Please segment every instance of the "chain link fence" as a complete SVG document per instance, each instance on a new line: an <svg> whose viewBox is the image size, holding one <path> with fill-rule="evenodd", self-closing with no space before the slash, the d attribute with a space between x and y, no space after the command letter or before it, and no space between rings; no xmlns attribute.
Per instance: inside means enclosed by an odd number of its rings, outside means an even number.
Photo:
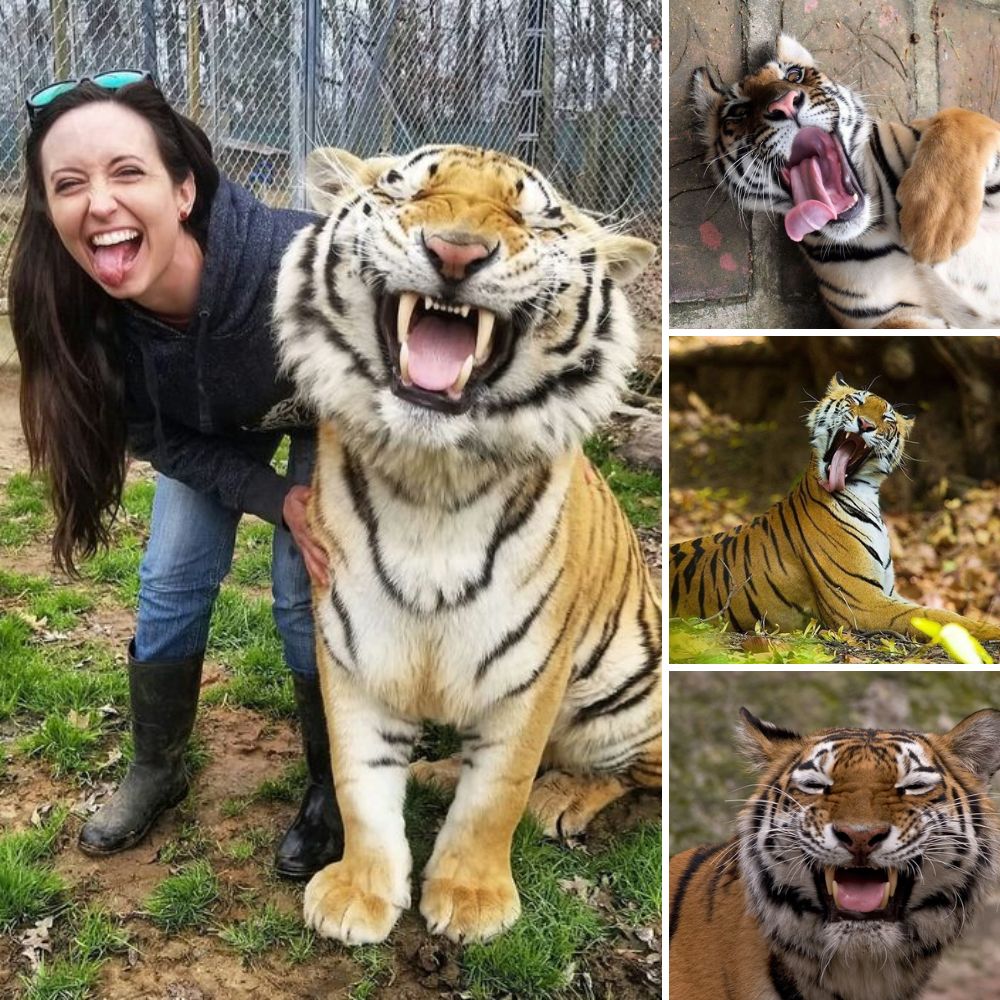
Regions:
<svg viewBox="0 0 1000 1000"><path fill-rule="evenodd" d="M305 206L303 160L314 145L343 146L362 156L403 151L428 142L457 142L507 150L536 165L575 203L659 241L661 205L661 4L653 0L271 0L0 0L0 51L6 53L0 77L0 263L12 238L22 197L20 158L26 128L25 97L48 83L110 69L148 68L174 106L198 121L210 135L221 170L271 204Z"/></svg>

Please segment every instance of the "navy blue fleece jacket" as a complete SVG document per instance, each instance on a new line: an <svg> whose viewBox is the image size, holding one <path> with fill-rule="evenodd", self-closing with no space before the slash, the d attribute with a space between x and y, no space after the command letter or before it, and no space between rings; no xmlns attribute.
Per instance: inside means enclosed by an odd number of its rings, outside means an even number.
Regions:
<svg viewBox="0 0 1000 1000"><path fill-rule="evenodd" d="M253 198L247 191L223 178L213 199L196 311L186 330L169 326L131 303L119 303L118 316L125 355L126 413L130 454L149 461L156 470L216 499L227 508L256 515L280 525L283 502L290 485L270 467L269 459L283 431L307 430L311 421L295 407L291 382L279 375L271 322L276 277L281 257L294 233L317 218L309 213L270 208Z"/></svg>

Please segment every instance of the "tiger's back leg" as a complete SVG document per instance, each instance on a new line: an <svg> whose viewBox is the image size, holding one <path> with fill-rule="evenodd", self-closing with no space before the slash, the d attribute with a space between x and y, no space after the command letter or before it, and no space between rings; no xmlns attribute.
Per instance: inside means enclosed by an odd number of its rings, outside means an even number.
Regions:
<svg viewBox="0 0 1000 1000"><path fill-rule="evenodd" d="M662 781L661 737L657 736L644 750L641 756L626 770L618 774L577 773L557 768L544 772L534 783L527 810L537 818L545 835L559 840L581 834L600 810L634 789L660 789Z"/></svg>

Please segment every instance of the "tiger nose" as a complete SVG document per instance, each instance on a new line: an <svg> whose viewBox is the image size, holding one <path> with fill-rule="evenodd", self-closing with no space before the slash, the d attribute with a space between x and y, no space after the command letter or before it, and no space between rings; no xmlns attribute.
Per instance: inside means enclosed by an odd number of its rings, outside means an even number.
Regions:
<svg viewBox="0 0 1000 1000"><path fill-rule="evenodd" d="M858 433L874 430L876 425L865 418L858 416Z"/></svg>
<svg viewBox="0 0 1000 1000"><path fill-rule="evenodd" d="M797 111L801 109L805 99L803 91L788 91L780 98L771 102L767 108L767 113L773 117L793 119Z"/></svg>
<svg viewBox="0 0 1000 1000"><path fill-rule="evenodd" d="M863 863L879 844L889 836L890 828L888 824L859 826L853 826L833 824L833 832L837 839L847 847L857 862Z"/></svg>
<svg viewBox="0 0 1000 1000"><path fill-rule="evenodd" d="M436 270L446 279L452 281L462 280L485 264L497 250L498 242L491 245L478 236L462 233L441 233L422 236L423 246Z"/></svg>

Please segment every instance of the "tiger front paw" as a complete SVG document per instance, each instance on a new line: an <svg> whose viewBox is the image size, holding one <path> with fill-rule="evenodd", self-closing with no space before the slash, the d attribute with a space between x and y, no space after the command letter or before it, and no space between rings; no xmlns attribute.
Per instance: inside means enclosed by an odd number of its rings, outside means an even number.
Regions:
<svg viewBox="0 0 1000 1000"><path fill-rule="evenodd" d="M1000 150L1000 124L983 115L963 109L953 108L942 111L931 118L914 124L921 129L921 138L912 162L901 180L897 192L902 239L914 260L920 263L934 264L948 259L974 238L983 205L985 179Z"/></svg>
<svg viewBox="0 0 1000 1000"><path fill-rule="evenodd" d="M454 941L486 940L515 923L521 912L519 895L510 871L509 850L501 854L486 849L477 855L474 850L443 850L439 848L428 863L421 895L420 910L431 932L442 934Z"/></svg>
<svg viewBox="0 0 1000 1000"><path fill-rule="evenodd" d="M329 865L313 876L306 886L304 901L304 922L322 937L337 940L349 945L381 942L388 936L403 909L409 905L409 895L406 881L394 886L379 858L362 863L343 861Z"/></svg>

